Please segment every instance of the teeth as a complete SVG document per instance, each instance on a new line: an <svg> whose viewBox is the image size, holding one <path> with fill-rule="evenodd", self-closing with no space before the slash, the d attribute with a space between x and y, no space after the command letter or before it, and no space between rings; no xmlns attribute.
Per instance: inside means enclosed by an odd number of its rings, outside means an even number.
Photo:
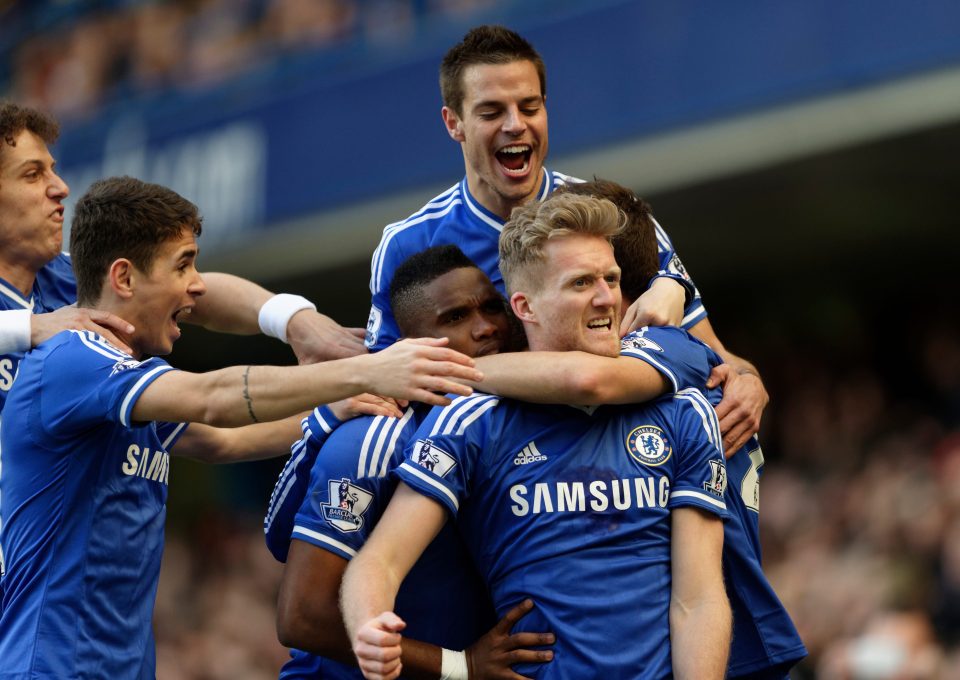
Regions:
<svg viewBox="0 0 960 680"><path fill-rule="evenodd" d="M508 146L500 150L501 153L519 154L529 152L530 147L526 145L514 145Z"/></svg>
<svg viewBox="0 0 960 680"><path fill-rule="evenodd" d="M611 322L609 318L603 319L597 319L592 321L588 323L588 328L602 328L609 327Z"/></svg>

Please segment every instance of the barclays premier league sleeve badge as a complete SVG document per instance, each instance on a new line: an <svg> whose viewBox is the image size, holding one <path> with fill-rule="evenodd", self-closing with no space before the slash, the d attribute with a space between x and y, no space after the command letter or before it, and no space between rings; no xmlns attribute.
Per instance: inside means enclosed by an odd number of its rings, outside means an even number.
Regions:
<svg viewBox="0 0 960 680"><path fill-rule="evenodd" d="M668 461L672 453L672 448L668 443L662 430L658 427L651 425L645 425L633 429L628 436L626 444L631 457L642 464L649 466L659 466Z"/></svg>
<svg viewBox="0 0 960 680"><path fill-rule="evenodd" d="M328 523L343 532L356 532L363 526L363 516L373 498L373 494L366 490L351 483L349 479L343 478L339 480L328 480L328 497L331 502L322 504L323 514Z"/></svg>

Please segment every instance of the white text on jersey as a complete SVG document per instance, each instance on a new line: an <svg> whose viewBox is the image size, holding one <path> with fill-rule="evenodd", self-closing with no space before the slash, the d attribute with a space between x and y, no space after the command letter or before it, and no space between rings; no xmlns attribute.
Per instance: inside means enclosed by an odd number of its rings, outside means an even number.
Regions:
<svg viewBox="0 0 960 680"><path fill-rule="evenodd" d="M125 475L141 477L167 485L169 474L169 454L162 450L153 451L151 457L151 450L147 447L141 448L136 444L130 444L126 454L126 459L122 466L122 471Z"/></svg>
<svg viewBox="0 0 960 680"><path fill-rule="evenodd" d="M513 503L511 510L515 516L521 517L530 514L561 512L604 512L611 508L622 511L632 508L666 507L670 497L670 484L668 477L638 477L633 479L597 480L590 482L576 482L536 483L533 488L532 508L530 498L530 491L526 485L517 484L510 487L509 495Z"/></svg>

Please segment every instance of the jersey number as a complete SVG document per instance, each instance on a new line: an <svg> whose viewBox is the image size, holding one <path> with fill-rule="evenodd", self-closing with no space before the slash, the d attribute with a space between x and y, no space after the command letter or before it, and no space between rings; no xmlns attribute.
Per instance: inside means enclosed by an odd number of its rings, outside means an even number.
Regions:
<svg viewBox="0 0 960 680"><path fill-rule="evenodd" d="M749 452L751 466L745 474L740 485L740 490L745 506L750 509L759 512L759 497L760 471L764 462L762 451L759 447Z"/></svg>

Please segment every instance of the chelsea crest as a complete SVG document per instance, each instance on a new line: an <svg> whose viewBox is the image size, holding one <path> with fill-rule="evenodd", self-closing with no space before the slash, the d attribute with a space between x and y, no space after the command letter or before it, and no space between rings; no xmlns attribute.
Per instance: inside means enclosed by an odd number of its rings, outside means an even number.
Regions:
<svg viewBox="0 0 960 680"><path fill-rule="evenodd" d="M649 466L659 466L666 462L672 454L672 448L666 440L663 430L653 425L643 425L632 430L627 438L626 444L628 452L636 461Z"/></svg>

